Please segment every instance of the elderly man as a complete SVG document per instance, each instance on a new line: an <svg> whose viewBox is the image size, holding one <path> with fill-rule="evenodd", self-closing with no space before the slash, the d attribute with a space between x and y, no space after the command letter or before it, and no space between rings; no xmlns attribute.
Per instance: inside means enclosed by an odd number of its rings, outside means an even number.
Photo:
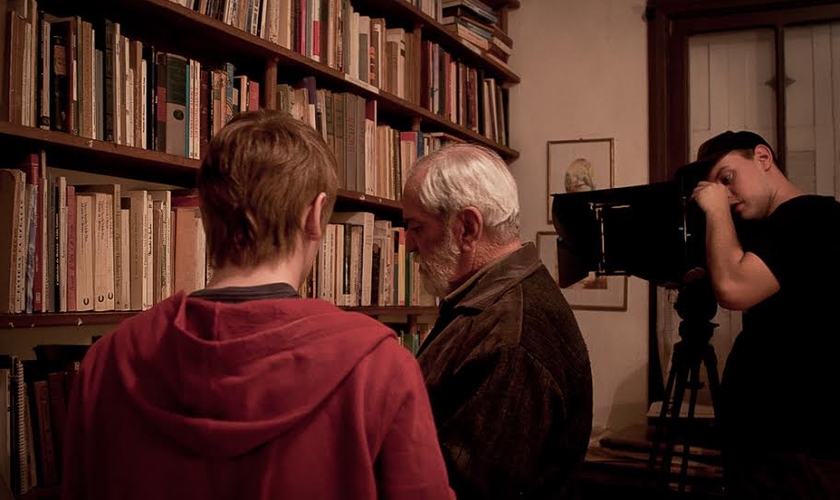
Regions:
<svg viewBox="0 0 840 500"><path fill-rule="evenodd" d="M440 442L452 486L459 499L568 498L575 489L573 479L585 456L592 420L592 379L587 349L569 305L538 256L534 243L521 244L519 237L519 209L516 183L499 155L476 145L458 144L445 147L420 159L411 170L405 186L403 199L407 249L415 254L426 289L442 298L438 320L419 351L419 362L425 377Z"/></svg>

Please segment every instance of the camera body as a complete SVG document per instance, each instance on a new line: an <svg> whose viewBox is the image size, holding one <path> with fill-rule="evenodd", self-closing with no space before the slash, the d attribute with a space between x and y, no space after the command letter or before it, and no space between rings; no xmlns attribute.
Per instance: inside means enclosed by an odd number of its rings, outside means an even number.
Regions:
<svg viewBox="0 0 840 500"><path fill-rule="evenodd" d="M705 219L702 210L690 199L692 186L679 180L644 185L552 195L552 208L553 224L558 235L557 252L560 287L567 287L582 279L592 271L600 275L633 275L668 288L678 288L686 281L689 271L705 268Z"/></svg>

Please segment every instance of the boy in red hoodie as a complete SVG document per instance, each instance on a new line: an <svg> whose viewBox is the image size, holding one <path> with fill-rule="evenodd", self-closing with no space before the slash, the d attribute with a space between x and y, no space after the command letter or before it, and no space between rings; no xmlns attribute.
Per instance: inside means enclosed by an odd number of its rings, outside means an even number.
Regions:
<svg viewBox="0 0 840 500"><path fill-rule="evenodd" d="M179 293L123 323L91 347L79 370L70 405L64 458L63 499L370 499L450 499L451 495L422 376L411 353L399 345L394 332L363 314L345 312L325 301L300 298L296 292L312 267L337 196L336 161L321 136L310 127L278 112L262 111L243 114L231 121L210 143L198 176L198 189L213 277L207 288L190 294Z"/></svg>

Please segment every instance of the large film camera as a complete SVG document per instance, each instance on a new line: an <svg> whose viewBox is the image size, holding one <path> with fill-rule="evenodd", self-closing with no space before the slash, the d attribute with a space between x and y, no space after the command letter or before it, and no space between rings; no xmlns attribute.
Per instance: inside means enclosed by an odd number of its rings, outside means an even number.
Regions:
<svg viewBox="0 0 840 500"><path fill-rule="evenodd" d="M700 366L706 365L707 377L715 408L719 386L716 355L710 341L716 325L710 321L715 315L717 306L705 268L705 217L701 209L691 199L691 193L696 183L684 177L672 181L639 186L553 195L552 214L557 235L558 280L561 287L570 286L593 272L600 275L634 275L662 287L678 289L678 297L674 307L682 319L679 330L681 340L673 346L672 359L648 466L653 472L661 463L658 481L664 492L669 482L676 435L672 430L680 428L679 415L686 391L690 390L688 412L689 421L693 417L700 380ZM681 491L685 480L689 446L686 435L683 450L683 462L679 482ZM659 448L664 439L665 448Z"/></svg>
<svg viewBox="0 0 840 500"><path fill-rule="evenodd" d="M633 275L667 288L678 288L686 279L686 274L694 269L705 269L705 221L703 212L690 198L694 185L678 180L654 184L553 195L552 209L553 223L558 235L557 246L559 281L561 287L570 286L593 272L599 275Z"/></svg>

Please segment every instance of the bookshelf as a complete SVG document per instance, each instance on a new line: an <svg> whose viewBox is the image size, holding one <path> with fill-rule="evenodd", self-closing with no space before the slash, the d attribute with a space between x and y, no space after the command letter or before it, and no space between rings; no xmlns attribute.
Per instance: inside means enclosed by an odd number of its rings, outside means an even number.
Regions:
<svg viewBox="0 0 840 500"><path fill-rule="evenodd" d="M77 15L85 19L106 18L122 24L123 33L165 50L177 50L186 57L213 62L233 61L237 68L262 82L260 104L270 109L277 106L273 85L281 72L288 82L302 76L315 76L319 85L336 92L348 92L376 102L379 119L400 129L442 132L461 139L482 144L495 150L509 162L519 157L518 152L481 134L411 101L376 88L349 80L344 72L289 49L168 0L86 0L70 3L57 0L40 0L39 8L59 16ZM200 161L186 157L74 135L68 133L0 121L0 144L15 151L45 150L51 166L144 181L161 182L175 186L192 187ZM365 15L382 17L394 25L418 32L421 39L433 41L465 63L481 68L505 89L520 82L519 77L507 68L469 49L440 23L410 3L398 0L353 0L354 7ZM402 216L399 201L343 189L339 193L336 210L366 210L398 223ZM502 11L519 7L518 0L490 0L486 5ZM61 315L47 315L35 324L64 324ZM83 316L95 317L100 314L104 322L121 320L123 314L91 313ZM31 314L26 321L31 322L38 314ZM101 322L86 318L88 324Z"/></svg>
<svg viewBox="0 0 840 500"><path fill-rule="evenodd" d="M448 139L474 142L494 150L509 163L517 159L520 153L508 145L506 139L495 140L510 134L490 134L477 123L470 124L463 117L453 118L455 111L437 110L421 80L429 71L421 57L421 44L431 43L455 63L471 69L498 87L499 96L506 96L488 110L474 103L475 116L498 112L506 128L507 90L521 81L518 75L505 63L468 44L416 5L422 0L350 0L354 10L363 16L383 19L389 28L404 29L406 44L414 44L413 58L406 58L405 79L410 90L388 91L383 81L377 87L350 75L349 70L304 55L298 47L288 48L181 5L187 0L37 0L37 8L58 17L73 17L93 23L99 31L103 18L121 25L123 35L165 53L172 53L201 62L205 68L216 68L227 62L259 85L259 107L281 109L278 86L314 76L318 89L358 96L366 103L375 103L375 123L385 125L400 133L445 134ZM10 67L9 14L3 20L7 27L0 34L0 92L0 144L9 157L40 152L50 168L168 186L192 189L200 164L200 152L192 157L128 144L123 140L113 142L73 133L37 127L39 103L37 97L31 123L24 124L12 116L12 102L9 91L16 74ZM28 329L114 325L140 312L121 311L47 312L0 314L0 333L25 335ZM339 189L335 211L371 211L377 219L387 220L397 226L402 223L402 210L398 195L385 196L347 187ZM436 316L436 306L387 306L341 307L374 317L405 318L408 332L417 332L419 318ZM520 0L485 0L486 4L499 13L499 24L504 29L508 10L520 8ZM58 498L58 486L38 486L20 498ZM30 2L0 0L3 13ZM477 99L475 93L471 96L445 99ZM38 78L35 70L29 84Z"/></svg>

